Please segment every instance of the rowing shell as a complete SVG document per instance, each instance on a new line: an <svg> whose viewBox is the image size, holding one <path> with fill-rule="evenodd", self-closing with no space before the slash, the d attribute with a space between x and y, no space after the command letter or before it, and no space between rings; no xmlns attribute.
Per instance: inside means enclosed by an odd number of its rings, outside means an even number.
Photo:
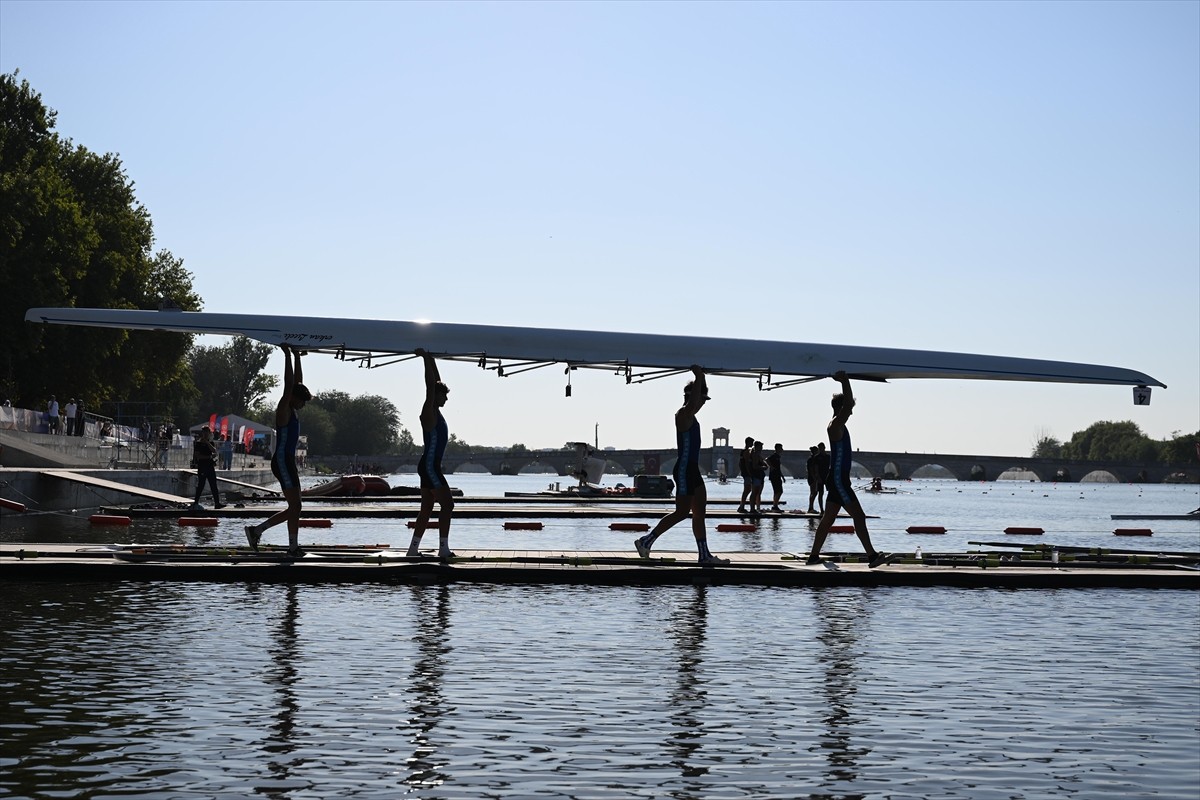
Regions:
<svg viewBox="0 0 1200 800"><path fill-rule="evenodd" d="M383 366L422 348L439 357L474 361L503 375L557 363L573 367L592 367L623 371L629 381L642 380L699 365L708 373L756 377L770 388L827 377L841 370L854 378L881 380L908 378L973 379L1165 387L1163 383L1138 371L1116 367L1000 356L856 346L648 334L512 327L468 324L198 312L71 308L32 308L24 317L30 322L202 334L241 335L272 345L288 344L308 352L324 352L371 366ZM634 368L660 371L635 376ZM772 382L772 376L790 376L792 380Z"/></svg>

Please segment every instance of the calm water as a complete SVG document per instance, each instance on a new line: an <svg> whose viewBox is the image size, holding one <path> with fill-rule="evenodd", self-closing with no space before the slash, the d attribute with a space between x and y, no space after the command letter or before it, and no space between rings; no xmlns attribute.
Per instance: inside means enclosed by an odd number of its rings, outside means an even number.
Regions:
<svg viewBox="0 0 1200 800"><path fill-rule="evenodd" d="M792 589L740 587L382 586L281 586L178 584L40 584L0 583L0 797L81 797L749 798L1187 798L1200 797L1200 592L1124 590ZM907 494L865 497L878 545L892 549L957 549L974 540L1001 541L1006 525L1044 526L1046 542L1113 545L1113 527L1153 527L1156 535L1132 546L1195 550L1200 544L1200 522L1111 522L1111 512L1186 512L1200 504L1195 487L927 482L901 484ZM602 523L550 520L542 533L504 533L498 520L464 520L454 528L456 546L544 549L628 546ZM6 515L0 537L4 541L98 541L114 538L70 517L46 516L18 522ZM805 522L790 519L750 535L712 533L714 549L804 550L811 535ZM347 521L310 535L327 541L407 543L408 530L393 521ZM233 523L199 534L161 523L134 523L122 540L236 542L240 533ZM549 479L457 476L454 482L475 495L544 488ZM911 524L945 524L947 536L907 536L902 530ZM692 549L684 529L666 535L663 548ZM856 550L855 537L831 537L833 549Z"/></svg>

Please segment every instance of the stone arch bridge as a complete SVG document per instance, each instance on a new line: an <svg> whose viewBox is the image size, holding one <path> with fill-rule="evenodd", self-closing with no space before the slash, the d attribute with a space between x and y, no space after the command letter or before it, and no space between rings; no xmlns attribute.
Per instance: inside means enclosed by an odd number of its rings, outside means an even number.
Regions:
<svg viewBox="0 0 1200 800"><path fill-rule="evenodd" d="M1162 483L1170 476L1184 474L1189 482L1200 482L1200 467L1194 464L1167 464L1143 462L1091 461L1005 456L855 451L853 462L871 477L907 480L923 467L941 467L959 481L992 481L1011 469L1030 472L1040 481L1077 482L1094 473L1107 473L1120 482ZM445 472L451 473L465 467L498 475L540 472L568 476L577 468L579 458L574 450L512 452L446 453L442 461ZM675 449L612 450L599 451L595 454L608 460L608 475L669 474L675 463ZM353 469L355 461L370 464L369 469L388 472L415 471L415 458L411 456L381 456L358 459L333 456L308 460L342 472ZM738 452L732 448L719 446L700 449L700 464L702 472L715 473L723 466L730 477L737 477ZM807 451L784 454L782 461L786 475L801 476L806 472Z"/></svg>

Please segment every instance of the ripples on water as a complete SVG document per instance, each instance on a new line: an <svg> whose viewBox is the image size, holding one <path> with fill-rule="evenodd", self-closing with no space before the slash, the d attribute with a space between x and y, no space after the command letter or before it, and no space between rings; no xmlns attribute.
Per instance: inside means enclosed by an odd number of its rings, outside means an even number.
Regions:
<svg viewBox="0 0 1200 800"><path fill-rule="evenodd" d="M1200 785L1200 603L1191 592L1106 590L798 589L736 587L328 586L7 583L0 586L5 619L0 651L0 796L189 797L651 798L1196 798Z"/></svg>

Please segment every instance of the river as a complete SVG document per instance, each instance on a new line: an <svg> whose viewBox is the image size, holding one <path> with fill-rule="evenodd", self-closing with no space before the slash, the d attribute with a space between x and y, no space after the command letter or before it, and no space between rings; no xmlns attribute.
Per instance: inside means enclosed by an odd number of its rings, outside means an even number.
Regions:
<svg viewBox="0 0 1200 800"><path fill-rule="evenodd" d="M964 798L1187 798L1200 796L1200 594L1165 590L998 590L871 588L277 585L8 582L0 585L0 797L535 798ZM892 484L897 494L863 496L877 546L891 550L966 549L970 541L1004 541L1004 526L1043 526L1047 543L1195 551L1200 545L1200 520L1114 522L1111 513L1184 513L1200 505L1197 486L912 481ZM463 548L592 549L629 546L603 522L549 519L543 532L504 532L499 520L459 520L451 542ZM0 541L109 541L115 534L68 515L4 516ZM812 536L806 522L766 521L755 534L710 534L714 550L804 550ZM393 520L347 520L304 536L331 542L407 543L408 529ZM194 533L160 522L136 521L120 540L237 543L237 523ZM474 496L543 489L554 477L453 476L452 481ZM691 536L682 525L655 549L691 551ZM1152 538L1115 542L1116 527L1152 527ZM945 525L944 536L908 536L908 525ZM833 536L828 549L856 550L854 536ZM739 487L711 485L710 495L736 497Z"/></svg>

